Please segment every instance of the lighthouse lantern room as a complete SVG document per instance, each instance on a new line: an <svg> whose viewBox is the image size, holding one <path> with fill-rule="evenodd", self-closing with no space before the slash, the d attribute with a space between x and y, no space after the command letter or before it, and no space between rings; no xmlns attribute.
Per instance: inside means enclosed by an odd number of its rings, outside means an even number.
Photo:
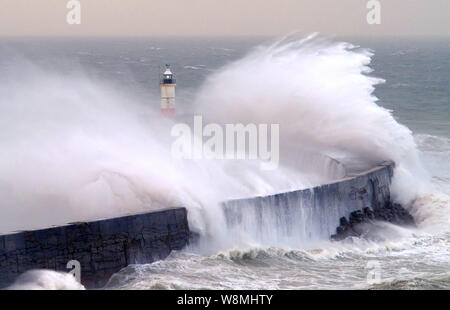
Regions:
<svg viewBox="0 0 450 310"><path fill-rule="evenodd" d="M160 79L161 95L161 114L167 116L175 116L175 89L176 81L173 74L170 69L170 65L166 64L166 68Z"/></svg>

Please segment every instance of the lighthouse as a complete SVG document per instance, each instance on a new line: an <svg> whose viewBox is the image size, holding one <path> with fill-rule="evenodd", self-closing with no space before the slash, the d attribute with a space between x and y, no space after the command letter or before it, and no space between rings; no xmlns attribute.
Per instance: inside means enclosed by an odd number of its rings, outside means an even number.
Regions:
<svg viewBox="0 0 450 310"><path fill-rule="evenodd" d="M175 89L176 81L173 74L170 69L170 65L166 64L166 68L160 79L161 95L161 114L165 116L175 116Z"/></svg>

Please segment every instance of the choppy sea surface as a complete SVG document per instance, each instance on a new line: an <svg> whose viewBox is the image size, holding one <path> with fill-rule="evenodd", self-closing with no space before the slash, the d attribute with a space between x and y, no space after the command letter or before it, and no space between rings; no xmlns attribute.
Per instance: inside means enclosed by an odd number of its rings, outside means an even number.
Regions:
<svg viewBox="0 0 450 310"><path fill-rule="evenodd" d="M411 131L418 149L421 162L431 176L434 192L421 197L415 202L420 208L415 215L423 219L416 229L406 229L387 224L380 224L384 234L375 240L352 239L341 242L324 241L308 247L267 247L256 244L245 247L232 247L212 253L193 248L173 253L166 260L148 264L130 265L113 276L105 288L119 289L418 289L450 289L450 231L449 227L450 159L450 40L446 38L427 39L423 38L394 39L346 38L345 41L373 50L371 75L384 79L385 83L377 85L374 94L379 98L378 105L391 110L396 121L407 126ZM192 38L154 39L150 38L130 39L66 39L12 38L0 40L0 83L6 83L11 75L18 70L17 63L25 63L51 70L63 76L76 71L94 79L105 80L123 93L148 98L159 96L159 73L165 63L170 63L177 77L177 109L190 113L198 90L206 79L222 67L244 57L252 48L271 40L270 38ZM25 64L24 74L30 70ZM77 85L73 85L75 93Z"/></svg>

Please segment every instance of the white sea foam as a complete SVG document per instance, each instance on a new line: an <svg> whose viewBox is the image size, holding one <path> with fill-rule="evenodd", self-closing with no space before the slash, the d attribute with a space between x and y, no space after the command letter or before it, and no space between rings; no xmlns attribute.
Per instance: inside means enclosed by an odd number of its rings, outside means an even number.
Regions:
<svg viewBox="0 0 450 310"><path fill-rule="evenodd" d="M86 288L82 285L76 280L74 276L68 273L58 272L50 270L32 270L21 274L11 286L6 289L13 290L82 290Z"/></svg>

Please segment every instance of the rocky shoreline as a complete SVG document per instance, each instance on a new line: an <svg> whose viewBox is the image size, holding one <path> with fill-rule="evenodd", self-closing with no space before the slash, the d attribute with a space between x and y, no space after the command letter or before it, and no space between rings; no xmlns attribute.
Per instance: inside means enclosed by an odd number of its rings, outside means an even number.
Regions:
<svg viewBox="0 0 450 310"><path fill-rule="evenodd" d="M351 212L348 219L345 217L341 217L340 220L339 225L336 230L336 234L333 234L330 238L335 241L343 240L349 237L365 237L370 231L370 225L377 221L383 221L402 226L408 226L412 227L416 226L414 219L408 211L399 204L389 201L382 207L377 207L372 210L372 209L368 207Z"/></svg>

